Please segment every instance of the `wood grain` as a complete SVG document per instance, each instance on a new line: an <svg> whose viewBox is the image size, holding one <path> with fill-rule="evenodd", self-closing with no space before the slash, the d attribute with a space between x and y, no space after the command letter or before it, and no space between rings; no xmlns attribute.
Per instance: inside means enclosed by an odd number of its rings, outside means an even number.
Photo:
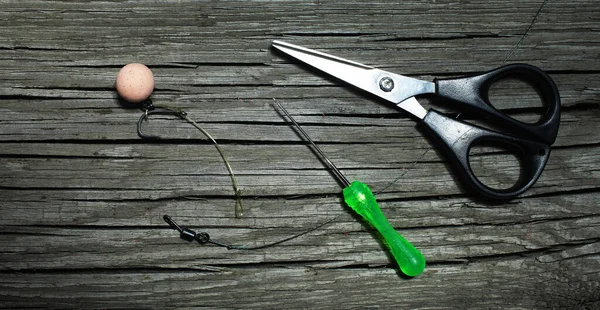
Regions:
<svg viewBox="0 0 600 310"><path fill-rule="evenodd" d="M599 156L600 78L600 11L597 1L547 1L529 32L523 37L544 1L405 1L401 3L348 1L0 1L0 308L183 308L496 309L594 309L600 307L600 160ZM302 65L269 48L275 38L425 80L482 72L510 62L526 62L546 70L559 86L562 102L561 127L546 169L534 187L514 200L498 202L483 199L464 186L442 153L435 148L406 113ZM376 233L343 204L339 184L272 105L274 98L286 107L345 175L370 184L391 224L425 254L429 264L424 274L411 280L401 275ZM218 140L233 167L242 191L245 215L241 220L234 217L235 196L229 175L214 146L192 126L177 118L157 116L144 123L145 130L165 138L159 141L140 140L134 129L141 113L139 107L120 101L113 87L119 67L131 62L142 62L154 70L156 85L152 101L182 108ZM496 108L524 121L535 121L541 112L539 96L527 85L512 80L499 82L489 94ZM490 184L505 186L519 174L511 158L484 147L474 152L472 163ZM248 251L185 242L163 222L166 213L182 224L228 244L259 246L302 235L272 247ZM420 102L456 116L458 108L428 98L419 98ZM461 118L477 123L484 121L475 115L461 114Z"/></svg>

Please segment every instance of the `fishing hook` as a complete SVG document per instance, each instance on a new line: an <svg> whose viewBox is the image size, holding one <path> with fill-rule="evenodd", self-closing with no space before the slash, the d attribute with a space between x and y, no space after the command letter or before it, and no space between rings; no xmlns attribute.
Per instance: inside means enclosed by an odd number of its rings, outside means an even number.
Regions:
<svg viewBox="0 0 600 310"><path fill-rule="evenodd" d="M176 116L186 121L187 113L180 109L167 106L157 106L153 104L151 100L147 100L142 103L143 105L142 109L144 112L138 121L137 126L137 132L139 137L143 139L151 139L156 140L161 139L161 137L144 133L142 129L142 125L144 121L148 121L149 115L169 115Z"/></svg>

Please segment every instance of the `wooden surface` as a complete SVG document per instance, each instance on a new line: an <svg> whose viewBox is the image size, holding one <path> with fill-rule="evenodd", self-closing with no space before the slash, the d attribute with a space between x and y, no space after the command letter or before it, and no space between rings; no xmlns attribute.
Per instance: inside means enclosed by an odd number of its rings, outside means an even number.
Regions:
<svg viewBox="0 0 600 310"><path fill-rule="evenodd" d="M226 308L481 309L600 308L600 68L600 8L598 1L523 1L404 1L400 4L363 1L0 1L0 308ZM547 71L560 88L563 110L560 131L547 167L536 185L519 198L505 202L487 202L460 185L442 153L433 148L406 114L270 50L270 42L276 38L417 78L428 79L480 72L511 62L527 62ZM402 276L375 233L342 203L339 184L272 106L273 98L284 104L349 179L360 179L377 192L381 207L393 226L423 252L429 262L424 275L410 279ZM213 145L192 126L175 118L152 118L146 130L171 139L158 142L140 140L134 128L142 111L133 106L120 103L113 87L119 67L132 62L146 63L155 73L154 102L181 107L219 141L229 159L242 191L245 215L241 220L234 217L234 195L229 175ZM333 222L280 245L255 251L240 251L182 241L162 220L167 213L180 223L227 243L256 246L287 238L336 217ZM539 104L536 95L526 92L516 101L509 96L524 90L521 84L506 82L494 90L496 107L519 118L532 120ZM515 172L504 160L493 160L483 174L502 184ZM478 155L476 165L490 156Z"/></svg>

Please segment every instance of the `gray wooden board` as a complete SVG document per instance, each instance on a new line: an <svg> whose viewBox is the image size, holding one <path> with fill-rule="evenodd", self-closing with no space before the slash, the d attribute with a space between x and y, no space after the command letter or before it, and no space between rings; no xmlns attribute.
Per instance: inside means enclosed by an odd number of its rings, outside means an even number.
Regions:
<svg viewBox="0 0 600 310"><path fill-rule="evenodd" d="M600 8L597 1L412 1L399 3L352 1L0 1L0 308L280 308L529 309L552 308L596 309L600 307L600 172L599 159L600 75ZM533 188L514 200L493 203L477 196L462 185L442 153L431 145L407 114L284 57L268 47L277 38L381 68L427 80L480 72L511 62L527 62L548 71L560 89L563 110L560 131L544 173ZM404 278L374 231L343 204L338 183L309 148L273 107L273 98L283 104L346 175L370 184L391 224L425 254L429 265L421 277ZM166 138L162 141L142 141L134 130L141 113L138 107L120 102L113 85L119 67L132 61L150 65L156 79L153 101L182 108L221 143L242 191L244 218L234 218L235 198L231 179L213 144L188 123L168 117L152 117L144 129ZM538 96L521 82L501 81L489 93L496 107L523 121L535 121L541 109ZM482 147L473 153L473 164L482 178L497 186L507 186L519 174L510 157ZM163 222L166 213L182 224L229 244L259 246L303 234L279 245L249 252L184 242ZM454 114L457 110L419 97L420 102ZM482 123L475 115L466 115L473 122Z"/></svg>

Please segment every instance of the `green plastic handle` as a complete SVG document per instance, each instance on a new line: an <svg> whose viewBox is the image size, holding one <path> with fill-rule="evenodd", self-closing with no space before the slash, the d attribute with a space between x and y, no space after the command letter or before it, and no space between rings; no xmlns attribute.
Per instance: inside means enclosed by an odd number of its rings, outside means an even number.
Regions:
<svg viewBox="0 0 600 310"><path fill-rule="evenodd" d="M343 189L343 193L345 201L351 208L369 222L372 226L376 228L383 237L387 245L397 262L402 272L409 276L416 276L422 273L425 267L426 262L424 256L409 242L398 233L388 222L377 203L376 199L367 185L359 181L353 181L350 185Z"/></svg>

